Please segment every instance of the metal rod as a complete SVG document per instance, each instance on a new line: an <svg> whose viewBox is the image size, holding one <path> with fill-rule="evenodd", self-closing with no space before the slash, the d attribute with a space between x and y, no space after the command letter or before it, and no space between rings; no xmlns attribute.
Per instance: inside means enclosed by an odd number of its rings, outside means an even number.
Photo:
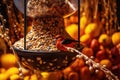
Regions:
<svg viewBox="0 0 120 80"><path fill-rule="evenodd" d="M120 30L120 5L119 7L120 3L119 0L116 0L117 8L117 15L116 13L117 17L117 23L118 25L116 26L118 33Z"/></svg>
<svg viewBox="0 0 120 80"><path fill-rule="evenodd" d="M27 5L26 7L27 3L27 0L24 0L24 48L26 51L26 40L27 28L27 18L26 11L27 7L26 9Z"/></svg>
<svg viewBox="0 0 120 80"><path fill-rule="evenodd" d="M78 47L80 47L80 0L78 0L78 40L79 42Z"/></svg>

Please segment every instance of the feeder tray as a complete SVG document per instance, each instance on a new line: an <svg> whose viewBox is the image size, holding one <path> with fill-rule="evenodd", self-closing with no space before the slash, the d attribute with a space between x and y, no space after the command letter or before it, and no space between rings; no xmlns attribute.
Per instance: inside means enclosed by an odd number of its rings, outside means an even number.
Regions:
<svg viewBox="0 0 120 80"><path fill-rule="evenodd" d="M33 68L31 69L36 69L42 71L54 71L61 70L69 66L76 58L76 55L79 53L74 53L66 51L55 51L51 52L45 51L34 51L26 50L22 50L15 48L14 49L16 52L22 65L26 67Z"/></svg>

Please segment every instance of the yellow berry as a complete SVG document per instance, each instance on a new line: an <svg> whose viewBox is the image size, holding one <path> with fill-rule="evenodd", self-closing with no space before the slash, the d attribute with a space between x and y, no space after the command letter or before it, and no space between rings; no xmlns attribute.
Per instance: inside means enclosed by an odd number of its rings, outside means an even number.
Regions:
<svg viewBox="0 0 120 80"><path fill-rule="evenodd" d="M18 74L19 72L18 68L16 67L13 67L9 68L6 72L6 74L10 76L14 74Z"/></svg>
<svg viewBox="0 0 120 80"><path fill-rule="evenodd" d="M21 77L17 74L14 74L10 76L10 80L19 80L20 78Z"/></svg>
<svg viewBox="0 0 120 80"><path fill-rule="evenodd" d="M9 78L7 74L3 73L0 73L0 80L8 80L8 78Z"/></svg>

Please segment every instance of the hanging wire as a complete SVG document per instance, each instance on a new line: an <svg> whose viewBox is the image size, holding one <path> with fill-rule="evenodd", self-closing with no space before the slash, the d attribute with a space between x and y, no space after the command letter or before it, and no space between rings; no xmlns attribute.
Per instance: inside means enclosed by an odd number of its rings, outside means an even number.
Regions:
<svg viewBox="0 0 120 80"><path fill-rule="evenodd" d="M26 50L26 40L27 28L27 15L26 11L27 7L27 0L24 0L24 50Z"/></svg>
<svg viewBox="0 0 120 80"><path fill-rule="evenodd" d="M78 0L78 40L79 42L78 47L80 47L80 0Z"/></svg>
<svg viewBox="0 0 120 80"><path fill-rule="evenodd" d="M116 11L117 19L117 26L116 26L118 33L120 30L120 6L119 8L120 3L119 0L116 0L117 8L117 13Z"/></svg>

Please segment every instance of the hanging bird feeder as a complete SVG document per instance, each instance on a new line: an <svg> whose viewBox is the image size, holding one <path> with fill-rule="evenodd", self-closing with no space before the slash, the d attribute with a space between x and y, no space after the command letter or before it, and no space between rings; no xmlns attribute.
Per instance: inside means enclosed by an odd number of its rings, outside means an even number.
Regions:
<svg viewBox="0 0 120 80"><path fill-rule="evenodd" d="M76 58L77 53L75 53L67 51L63 51L59 50L56 46L56 36L59 35L60 35L66 38L72 39L69 34L65 31L64 22L64 18L69 16L76 12L77 10L78 1L76 0L37 0L24 0L24 8L23 10L23 6L19 6L16 4L19 2L23 5L23 0L19 1L20 0L14 0L15 3L19 10L23 13L24 13L25 26L24 27L24 38L21 39L14 44L14 48L17 54L20 59L20 61L24 66L43 71L52 71L61 70L65 68L71 64ZM34 22L33 20L32 30L30 32L26 33L27 29L27 19L26 21L27 16L33 18ZM77 46L79 43L78 41Z"/></svg>

